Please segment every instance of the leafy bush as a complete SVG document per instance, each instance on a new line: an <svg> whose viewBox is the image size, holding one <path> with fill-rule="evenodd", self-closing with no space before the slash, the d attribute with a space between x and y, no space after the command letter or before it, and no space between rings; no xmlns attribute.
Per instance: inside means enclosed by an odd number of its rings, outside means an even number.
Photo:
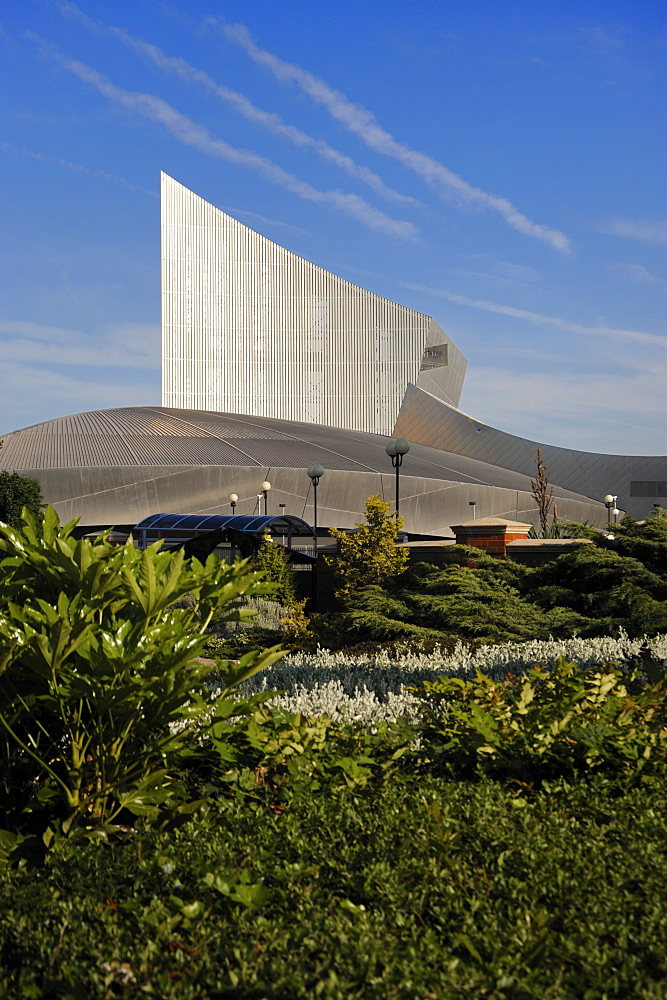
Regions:
<svg viewBox="0 0 667 1000"><path fill-rule="evenodd" d="M500 682L478 673L475 679L446 678L426 683L414 693L423 700L426 720L422 734L427 754L433 754L438 763L453 774L471 776L480 773L532 781L592 768L638 769L667 756L667 676L655 663L649 668L658 678L649 684L637 669L625 675L614 665L582 672L577 664L560 659L552 668L537 666L522 678L512 677Z"/></svg>
<svg viewBox="0 0 667 1000"><path fill-rule="evenodd" d="M623 630L631 636L652 635L667 631L667 512L661 512L639 524L626 517L619 527L619 537L611 541L597 531L596 546L584 545L534 570L507 559L492 558L474 547L455 545L443 553L443 566L421 563L373 585L358 586L348 597L345 611L332 623L323 620L319 633L322 642L327 643L331 635L338 646L362 641L437 640L449 645L459 637L473 643L512 642L531 639L566 638L576 635L601 636Z"/></svg>
<svg viewBox="0 0 667 1000"><path fill-rule="evenodd" d="M557 606L543 607L530 599L531 570L511 561L495 559L471 547L456 545L448 552L446 565L439 567L420 562L381 586L362 586L348 599L346 611L340 617L338 628L349 640L438 639L446 643L462 638L474 643L509 642L525 639L545 639L552 635L564 636L586 630L591 624L585 616L573 609Z"/></svg>
<svg viewBox="0 0 667 1000"><path fill-rule="evenodd" d="M252 798L229 798L184 827L165 833L153 828L139 834L138 842L103 848L85 844L53 857L43 871L16 871L0 890L0 994L14 998L51 997L157 997L161 1000L241 1000L370 1000L465 997L492 1000L662 1000L667 973L667 917L664 905L665 866L663 817L667 808L667 784L656 776L626 790L605 776L577 783L552 782L537 794L519 784L507 789L494 782L458 783L428 776L407 783L398 775L381 784L349 789L345 784L271 808Z"/></svg>
<svg viewBox="0 0 667 1000"><path fill-rule="evenodd" d="M642 522L638 522L629 517L625 517L620 524L614 525L613 532L614 540L605 539L606 544L612 544L619 555L637 559L650 571L667 579L667 510L655 506L651 515Z"/></svg>
<svg viewBox="0 0 667 1000"><path fill-rule="evenodd" d="M187 567L182 552L159 552L157 545L141 552L130 545L111 547L104 538L95 543L71 537L74 521L61 529L55 511L48 509L41 525L26 511L23 532L5 526L0 541L0 715L0 807L3 825L11 831L30 831L48 840L54 831L104 836L134 815L155 815L160 805L188 800L176 769L199 737L204 719L214 739L221 741L229 717L247 714L266 694L243 701L231 694L238 684L282 655L275 650L247 654L238 664L217 664L224 679L213 701L206 684L213 667L197 662L206 640L204 633L214 619L237 619L243 616L242 599L269 589L244 563L229 567L210 556L205 566L195 561ZM174 607L174 602L189 593L188 607Z"/></svg>
<svg viewBox="0 0 667 1000"><path fill-rule="evenodd" d="M3 469L0 473L0 522L8 524L16 528L20 527L22 520L22 511L25 506L39 520L44 505L43 498L39 481L33 478L23 476L15 472L11 473Z"/></svg>
<svg viewBox="0 0 667 1000"><path fill-rule="evenodd" d="M637 521L627 515L621 522L610 527L609 533L599 531L582 524L567 525L577 536L590 538L600 548L615 552L620 556L632 558L642 563L649 571L667 579L667 510L658 506L654 506L649 516L644 520Z"/></svg>
<svg viewBox="0 0 667 1000"><path fill-rule="evenodd" d="M580 617L582 635L605 634L622 627L629 635L653 634L667 630L667 579L653 572L637 559L595 546L583 546L573 552L563 555L555 561L533 571L524 584L524 592L528 600L553 613L552 608L567 608Z"/></svg>
<svg viewBox="0 0 667 1000"><path fill-rule="evenodd" d="M284 607L289 607L295 600L294 574L289 559L287 551L284 546L273 541L270 536L262 541L251 561L250 566L253 570L261 572L267 581L274 584L272 599Z"/></svg>

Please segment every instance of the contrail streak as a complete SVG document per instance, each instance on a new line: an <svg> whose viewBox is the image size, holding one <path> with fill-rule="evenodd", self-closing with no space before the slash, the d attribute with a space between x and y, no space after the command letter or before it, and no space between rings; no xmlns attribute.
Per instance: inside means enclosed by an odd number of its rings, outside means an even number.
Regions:
<svg viewBox="0 0 667 1000"><path fill-rule="evenodd" d="M135 192L149 195L153 197L159 197L158 193L134 184L122 177L112 174L100 169L93 169L77 163L20 147L8 142L2 142L0 146L0 150L7 152L15 152L41 162L52 163L77 173L82 173L97 179L103 180L109 183L124 187Z"/></svg>
<svg viewBox="0 0 667 1000"><path fill-rule="evenodd" d="M72 2L61 2L56 4L63 16L76 20L91 31L113 34L124 44L162 69L174 73L184 79L196 82L204 86L226 102L247 120L273 134L286 139L301 148L307 148L334 164L352 176L366 183L379 194L394 201L406 203L422 208L423 204L413 197L401 193L388 186L378 175L321 139L317 139L296 127L284 122L280 115L258 108L244 95L215 81L209 74L179 57L169 56L157 46L137 38L121 28L108 25L90 18Z"/></svg>
<svg viewBox="0 0 667 1000"><path fill-rule="evenodd" d="M301 198L314 203L329 203L374 231L415 242L419 236L413 223L391 218L368 203L358 195L336 190L321 191L269 160L249 150L236 148L210 133L206 128L178 111L162 99L154 95L124 90L90 67L76 60L54 53L63 66L84 82L93 86L108 99L161 124L178 140L210 156L222 159L258 173Z"/></svg>
<svg viewBox="0 0 667 1000"><path fill-rule="evenodd" d="M269 69L277 79L296 84L317 103L323 105L333 117L358 136L371 148L393 158L412 170L443 195L454 195L462 202L495 211L515 230L544 242L564 253L572 252L568 238L565 234L534 222L518 211L508 199L494 195L470 184L431 156L414 149L397 140L381 126L374 114L364 107L349 100L343 93L332 88L326 82L300 67L286 62L256 44L245 25L239 24L231 25L218 18L210 18L206 23L213 24L229 39L239 44L253 61Z"/></svg>
<svg viewBox="0 0 667 1000"><path fill-rule="evenodd" d="M425 293L465 306L520 319L536 324L552 326L571 332L583 334L617 338L667 347L667 337L644 332L599 326L592 327L567 321L557 317L551 317L530 311L502 305L485 300L475 300L459 294L406 282L401 282L406 288Z"/></svg>
<svg viewBox="0 0 667 1000"><path fill-rule="evenodd" d="M367 184L377 193L389 199L422 207L422 203L410 196L402 194L388 186L378 175L321 139L316 138L285 122L278 114L266 111L256 106L244 95L216 82L209 74L178 57L170 56L156 46L131 36L122 29L111 27L108 30L139 54L147 57L160 68L175 73L183 79L194 81L204 86L232 107L247 120L267 130L272 134L286 139L298 147L311 150L357 179Z"/></svg>

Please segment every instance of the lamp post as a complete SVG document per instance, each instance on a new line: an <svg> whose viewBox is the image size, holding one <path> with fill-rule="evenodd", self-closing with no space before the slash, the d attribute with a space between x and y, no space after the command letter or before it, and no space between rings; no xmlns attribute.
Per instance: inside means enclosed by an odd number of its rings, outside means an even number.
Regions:
<svg viewBox="0 0 667 1000"><path fill-rule="evenodd" d="M612 514L613 515L615 525L617 522L617 517L620 511L619 511L616 505L618 497L610 494L607 494L604 499L605 506L610 514L608 516L610 520Z"/></svg>
<svg viewBox="0 0 667 1000"><path fill-rule="evenodd" d="M264 511L265 517L268 513L268 493L271 489L271 483L265 480L260 487L261 493L264 499Z"/></svg>
<svg viewBox="0 0 667 1000"><path fill-rule="evenodd" d="M311 480L313 487L314 524L313 525L315 537L315 546L317 546L317 489L321 476L324 475L325 471L324 467L319 464L313 464L306 470L307 474Z"/></svg>
<svg viewBox="0 0 667 1000"><path fill-rule="evenodd" d="M405 439L399 438L397 439L391 439L387 444L385 448L386 453L390 456L395 472L395 502L396 516L398 519L399 513L399 471L403 461L403 457L410 449L410 443Z"/></svg>
<svg viewBox="0 0 667 1000"><path fill-rule="evenodd" d="M229 495L229 500L232 511L232 516L236 515L235 514L235 510L238 500L238 495L234 493Z"/></svg>
<svg viewBox="0 0 667 1000"><path fill-rule="evenodd" d="M473 507L472 508L472 517L474 521L476 518L476 501L469 501L469 506Z"/></svg>

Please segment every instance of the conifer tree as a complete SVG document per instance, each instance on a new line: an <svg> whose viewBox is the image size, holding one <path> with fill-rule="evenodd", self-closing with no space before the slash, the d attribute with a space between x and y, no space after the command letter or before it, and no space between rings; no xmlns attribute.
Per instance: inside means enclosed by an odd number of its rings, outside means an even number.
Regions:
<svg viewBox="0 0 667 1000"><path fill-rule="evenodd" d="M280 544L272 540L270 536L266 536L260 545L252 561L251 569L264 572L266 580L277 585L275 592L268 596L284 607L288 607L295 601L295 591L292 570L286 549Z"/></svg>
<svg viewBox="0 0 667 1000"><path fill-rule="evenodd" d="M41 518L43 505L43 498L40 485L38 480L3 470L0 474L0 522L7 524L15 528L20 528L22 524L22 511L25 506L35 517Z"/></svg>
<svg viewBox="0 0 667 1000"><path fill-rule="evenodd" d="M338 555L327 560L341 582L335 596L346 601L359 588L372 584L379 584L402 573L407 566L409 558L408 549L397 549L396 545L404 519L390 514L391 503L384 501L380 495L373 495L367 499L365 511L366 524L357 523L356 530L350 534L340 529L330 528L330 535L340 543Z"/></svg>

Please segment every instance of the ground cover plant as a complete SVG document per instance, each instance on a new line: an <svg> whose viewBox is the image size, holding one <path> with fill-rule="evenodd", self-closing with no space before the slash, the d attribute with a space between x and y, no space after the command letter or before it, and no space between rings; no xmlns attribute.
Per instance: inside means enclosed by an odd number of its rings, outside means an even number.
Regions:
<svg viewBox="0 0 667 1000"><path fill-rule="evenodd" d="M52 857L46 869L15 871L0 888L1 990L11 997L50 997L299 998L490 998L498 1000L662 999L667 972L667 918L664 905L666 866L662 820L667 805L664 778L645 776L629 789L603 776L586 781L553 781L539 791L494 781L458 782L426 775L419 782L399 778L353 790L340 784L306 796L284 796L279 807L256 790L252 798L234 798L176 830L164 834L154 828L141 831L136 842L110 846L84 845Z"/></svg>
<svg viewBox="0 0 667 1000"><path fill-rule="evenodd" d="M346 650L296 651L272 664L245 682L242 687L247 694L274 690L278 692L270 704L289 712L312 716L326 715L336 721L367 725L406 718L415 721L421 705L413 688L443 678L458 678L471 682L479 672L491 680L500 681L509 673L520 677L540 664L553 665L560 659L576 662L582 669L601 668L611 662L627 673L645 658L667 667L667 635L629 637L622 630L617 637L550 639L473 647L460 641L450 650L437 645L426 653L409 646L396 645L385 649L375 647L372 652L353 654Z"/></svg>
<svg viewBox="0 0 667 1000"><path fill-rule="evenodd" d="M485 647L464 643L426 653L388 651L351 659L348 653L251 653L239 664L198 659L214 616L237 618L246 599L263 600L269 592L248 566L185 565L182 555L75 541L48 511L43 528L30 517L22 533L3 528L0 568L0 704L4 834L0 837L0 996L25 997L267 998L423 998L476 997L494 1000L659 1000L667 975L666 857L663 820L667 796L667 638L663 635L538 640Z"/></svg>

